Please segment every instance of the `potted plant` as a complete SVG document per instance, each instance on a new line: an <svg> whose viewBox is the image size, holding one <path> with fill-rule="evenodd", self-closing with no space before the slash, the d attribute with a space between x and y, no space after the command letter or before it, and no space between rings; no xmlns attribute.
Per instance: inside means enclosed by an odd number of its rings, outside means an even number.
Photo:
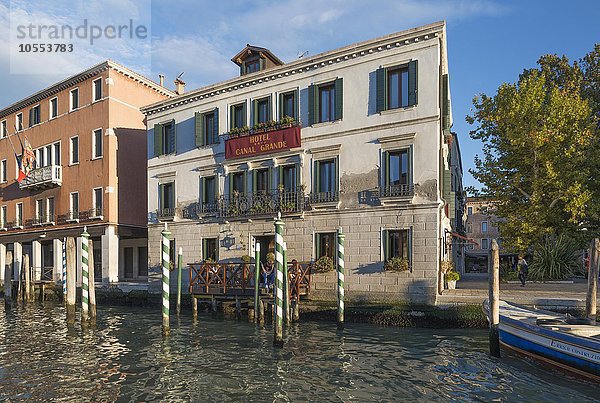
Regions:
<svg viewBox="0 0 600 403"><path fill-rule="evenodd" d="M445 278L448 285L448 289L453 290L456 288L456 281L460 280L460 274L454 270L450 270L445 274Z"/></svg>
<svg viewBox="0 0 600 403"><path fill-rule="evenodd" d="M400 257L392 257L385 261L384 266L384 270L386 271L401 272L408 271L409 269L409 263L408 259Z"/></svg>
<svg viewBox="0 0 600 403"><path fill-rule="evenodd" d="M334 263L332 258L328 256L323 256L317 260L314 264L313 266L313 270L317 273L326 273L334 270Z"/></svg>
<svg viewBox="0 0 600 403"><path fill-rule="evenodd" d="M288 128L292 126L292 125L295 121L295 119L289 116L284 116L279 122L279 126L282 128Z"/></svg>

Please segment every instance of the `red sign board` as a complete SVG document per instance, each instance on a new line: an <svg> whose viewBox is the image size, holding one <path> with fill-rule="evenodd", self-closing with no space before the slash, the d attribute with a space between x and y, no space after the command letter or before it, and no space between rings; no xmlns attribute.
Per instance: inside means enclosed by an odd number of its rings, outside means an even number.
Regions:
<svg viewBox="0 0 600 403"><path fill-rule="evenodd" d="M254 134L226 140L225 145L225 159L239 158L261 154L281 151L301 146L301 132L300 127L291 127L284 129Z"/></svg>

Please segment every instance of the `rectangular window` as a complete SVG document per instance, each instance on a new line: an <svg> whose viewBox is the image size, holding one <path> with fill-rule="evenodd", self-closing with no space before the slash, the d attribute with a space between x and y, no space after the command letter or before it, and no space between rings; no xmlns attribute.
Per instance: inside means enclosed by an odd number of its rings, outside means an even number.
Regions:
<svg viewBox="0 0 600 403"><path fill-rule="evenodd" d="M408 259L410 260L409 234L409 230L404 229L402 230L385 230L383 234L384 236L384 255L385 261L393 257L398 257Z"/></svg>
<svg viewBox="0 0 600 403"><path fill-rule="evenodd" d="M293 119L297 120L296 106L297 104L296 91L292 91L287 93L281 94L280 103L280 118L289 117L293 118Z"/></svg>
<svg viewBox="0 0 600 403"><path fill-rule="evenodd" d="M335 88L333 84L328 85L319 86L318 90L319 94L319 117L318 122L327 122L335 120L335 116L334 112L335 108Z"/></svg>
<svg viewBox="0 0 600 403"><path fill-rule="evenodd" d="M0 122L0 138L4 138L7 137L8 134L7 129L7 122L6 120L2 120L4 121Z"/></svg>
<svg viewBox="0 0 600 403"><path fill-rule="evenodd" d="M102 77L98 79L93 81L93 102L101 100L102 96Z"/></svg>
<svg viewBox="0 0 600 403"><path fill-rule="evenodd" d="M230 174L230 183L232 194L234 194L245 195L246 191L246 186L245 179L246 175L242 172L238 172Z"/></svg>
<svg viewBox="0 0 600 403"><path fill-rule="evenodd" d="M483 233L487 233L488 229L488 222L486 221L482 221L481 224L481 232Z"/></svg>
<svg viewBox="0 0 600 403"><path fill-rule="evenodd" d="M271 120L270 101L270 97L260 99L254 101L254 124L265 123Z"/></svg>
<svg viewBox="0 0 600 403"><path fill-rule="evenodd" d="M316 260L324 256L328 256L333 260L335 260L336 248L336 232L332 232L328 233L315 233L315 241L316 251L315 249L316 257L315 255Z"/></svg>
<svg viewBox="0 0 600 403"><path fill-rule="evenodd" d="M61 165L61 146L60 142L53 144L53 165Z"/></svg>
<svg viewBox="0 0 600 403"><path fill-rule="evenodd" d="M335 192L336 190L337 179L336 172L336 160L334 159L329 160L317 161L319 174L318 175L318 184L317 191L320 193Z"/></svg>
<svg viewBox="0 0 600 403"><path fill-rule="evenodd" d="M103 209L103 192L102 188L96 188L94 189L93 190L93 205L94 211L93 216L100 216L104 213L102 213Z"/></svg>
<svg viewBox="0 0 600 403"><path fill-rule="evenodd" d="M387 101L388 109L394 109L409 106L408 99L408 66L401 67L387 70L387 91L388 97Z"/></svg>
<svg viewBox="0 0 600 403"><path fill-rule="evenodd" d="M148 277L148 250L146 246L142 246L144 247L138 247L138 276Z"/></svg>
<svg viewBox="0 0 600 403"><path fill-rule="evenodd" d="M79 108L79 91L77 88L70 91L70 112Z"/></svg>
<svg viewBox="0 0 600 403"><path fill-rule="evenodd" d="M70 220L74 220L79 218L79 196L78 192L72 192L74 193L70 193L70 209L69 218Z"/></svg>
<svg viewBox="0 0 600 403"><path fill-rule="evenodd" d="M216 262L218 261L218 247L217 238L203 238L202 241L202 258L205 260L210 260Z"/></svg>
<svg viewBox="0 0 600 403"><path fill-rule="evenodd" d="M57 97L50 99L49 108L49 115L50 119L56 118L58 115L58 99Z"/></svg>
<svg viewBox="0 0 600 403"><path fill-rule="evenodd" d="M175 152L175 138L174 123L170 122L162 125L162 155L171 154Z"/></svg>
<svg viewBox="0 0 600 403"><path fill-rule="evenodd" d="M389 185L394 186L409 185L409 149L404 150L396 151L389 152Z"/></svg>
<svg viewBox="0 0 600 403"><path fill-rule="evenodd" d="M202 198L201 200L204 205L216 205L216 176L211 176L209 177L201 178L201 186Z"/></svg>
<svg viewBox="0 0 600 403"><path fill-rule="evenodd" d="M93 158L101 158L103 154L103 131L102 129L98 129L93 131L93 148L92 152Z"/></svg>
<svg viewBox="0 0 600 403"><path fill-rule="evenodd" d="M50 197L46 199L46 222L54 222L55 220L54 213L55 215L55 209L54 198Z"/></svg>
<svg viewBox="0 0 600 403"><path fill-rule="evenodd" d="M257 194L266 194L270 192L269 185L269 169L262 169L254 171L254 187L253 191Z"/></svg>
<svg viewBox="0 0 600 403"><path fill-rule="evenodd" d="M127 278L133 278L133 268L134 264L133 259L134 254L133 247L124 247L123 252L123 263L124 277Z"/></svg>
<svg viewBox="0 0 600 403"><path fill-rule="evenodd" d="M164 211L166 210L170 210L174 209L175 200L174 187L174 182L164 183L159 185L159 209Z"/></svg>
<svg viewBox="0 0 600 403"><path fill-rule="evenodd" d="M231 106L230 115L230 129L237 128L241 128L246 126L246 102L239 104Z"/></svg>
<svg viewBox="0 0 600 403"><path fill-rule="evenodd" d="M0 182L3 183L7 182L7 160L2 160L0 163Z"/></svg>
<svg viewBox="0 0 600 403"><path fill-rule="evenodd" d="M22 131L23 129L23 115L22 113L18 113L16 116L16 130L18 131Z"/></svg>
<svg viewBox="0 0 600 403"><path fill-rule="evenodd" d="M7 206L2 206L0 209L0 228L6 228L7 222Z"/></svg>
<svg viewBox="0 0 600 403"><path fill-rule="evenodd" d="M31 108L29 112L29 127L31 127L40 123L41 119L40 112L40 104L36 106Z"/></svg>
<svg viewBox="0 0 600 403"><path fill-rule="evenodd" d="M488 250L489 248L489 240L484 238L484 239L481 240L481 249L484 250Z"/></svg>
<svg viewBox="0 0 600 403"><path fill-rule="evenodd" d="M41 223L45 221L45 217L44 216L45 211L44 200L42 199L38 199L40 200L36 200L36 214L35 218L37 223Z"/></svg>
<svg viewBox="0 0 600 403"><path fill-rule="evenodd" d="M79 163L79 147L78 136L77 136L70 138L70 164L75 164Z"/></svg>
<svg viewBox="0 0 600 403"><path fill-rule="evenodd" d="M253 61L249 61L245 62L245 74L247 74L259 71L260 69L260 62L259 60L255 60Z"/></svg>
<svg viewBox="0 0 600 403"><path fill-rule="evenodd" d="M296 165L287 165L282 168L281 173L283 178L280 178L280 182L283 186L286 191L295 191L298 183L297 178L298 172L297 174L297 169Z"/></svg>
<svg viewBox="0 0 600 403"><path fill-rule="evenodd" d="M413 106L417 104L418 64L418 60L413 60L406 64L392 67L380 68L376 71L376 111L381 112L385 110L389 110Z"/></svg>
<svg viewBox="0 0 600 403"><path fill-rule="evenodd" d="M215 124L216 122L216 113L209 113L203 115L204 119L204 145L219 144L218 134L218 130Z"/></svg>
<svg viewBox="0 0 600 403"><path fill-rule="evenodd" d="M17 203L16 206L16 218L15 225L18 226L22 226L23 224L23 204L21 203Z"/></svg>
<svg viewBox="0 0 600 403"><path fill-rule="evenodd" d="M472 215L473 213L473 207L468 207L467 212L468 210L468 215Z"/></svg>

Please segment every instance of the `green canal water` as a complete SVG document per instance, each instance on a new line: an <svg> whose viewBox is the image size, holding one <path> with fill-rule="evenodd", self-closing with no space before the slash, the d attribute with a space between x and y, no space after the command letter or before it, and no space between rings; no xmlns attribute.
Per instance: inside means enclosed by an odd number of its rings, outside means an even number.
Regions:
<svg viewBox="0 0 600 403"><path fill-rule="evenodd" d="M503 401L586 402L600 398L598 385L577 380L528 360L506 355L502 360L490 359L487 354L487 332L479 330L441 330L384 328L370 325L348 324L343 333L337 333L335 324L320 322L295 324L286 334L286 342L283 350L272 347L272 327L258 328L250 323L201 315L195 323L187 312L179 320L173 315L171 335L167 340L162 340L159 308L101 307L95 328L67 327L64 308L54 305L18 307L7 313L2 303L0 310L0 401L27 399L38 401L60 400L71 401L319 401Z"/></svg>

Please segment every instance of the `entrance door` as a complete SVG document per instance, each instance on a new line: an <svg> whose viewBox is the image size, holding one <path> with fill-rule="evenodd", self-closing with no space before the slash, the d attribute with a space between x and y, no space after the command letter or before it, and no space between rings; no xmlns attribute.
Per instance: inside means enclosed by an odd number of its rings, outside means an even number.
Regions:
<svg viewBox="0 0 600 403"><path fill-rule="evenodd" d="M51 281L53 276L54 258L53 250L53 246L52 242L45 242L41 244L42 248L42 265L41 272L42 280Z"/></svg>
<svg viewBox="0 0 600 403"><path fill-rule="evenodd" d="M264 263L267 261L266 257L269 252L275 253L275 239L274 235L269 235L267 236L258 236L254 237L256 242L260 243L260 261Z"/></svg>

